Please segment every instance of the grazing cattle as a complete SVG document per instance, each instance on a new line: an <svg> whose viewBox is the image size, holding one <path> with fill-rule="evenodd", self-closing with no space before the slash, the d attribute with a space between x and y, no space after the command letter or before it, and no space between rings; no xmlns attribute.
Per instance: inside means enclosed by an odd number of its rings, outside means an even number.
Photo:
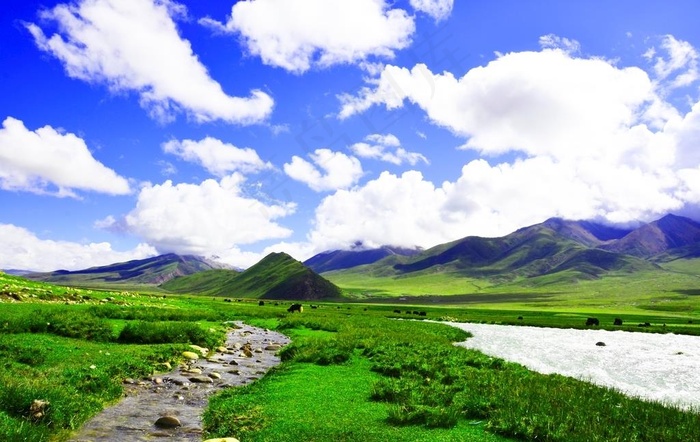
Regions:
<svg viewBox="0 0 700 442"><path fill-rule="evenodd" d="M406 314L412 314L412 312L407 310L405 313Z"/></svg>
<svg viewBox="0 0 700 442"><path fill-rule="evenodd" d="M652 325L648 322L644 322L646 323L642 323L638 324L638 327L649 327Z"/></svg>
<svg viewBox="0 0 700 442"><path fill-rule="evenodd" d="M303 307L301 304L297 303L293 304L286 310L291 313L297 312L302 313L303 311Z"/></svg>
<svg viewBox="0 0 700 442"><path fill-rule="evenodd" d="M599 319L595 318L589 317L586 322L586 326L598 326L599 324Z"/></svg>
<svg viewBox="0 0 700 442"><path fill-rule="evenodd" d="M311 305L312 310L313 309L317 309L319 307L316 305Z"/></svg>
<svg viewBox="0 0 700 442"><path fill-rule="evenodd" d="M623 322L621 318L615 318L614 321L614 325L617 326L622 326L623 324Z"/></svg>
<svg viewBox="0 0 700 442"><path fill-rule="evenodd" d="M396 309L392 311L395 313L400 314L401 312L400 310Z"/></svg>
<svg viewBox="0 0 700 442"><path fill-rule="evenodd" d="M261 300L262 301L259 301L258 305L260 306L264 306L265 304L265 302Z"/></svg>
<svg viewBox="0 0 700 442"><path fill-rule="evenodd" d="M522 321L524 319L523 316L518 316L518 318L517 319Z"/></svg>
<svg viewBox="0 0 700 442"><path fill-rule="evenodd" d="M424 311L420 311L419 314L421 316L425 316L428 314Z"/></svg>

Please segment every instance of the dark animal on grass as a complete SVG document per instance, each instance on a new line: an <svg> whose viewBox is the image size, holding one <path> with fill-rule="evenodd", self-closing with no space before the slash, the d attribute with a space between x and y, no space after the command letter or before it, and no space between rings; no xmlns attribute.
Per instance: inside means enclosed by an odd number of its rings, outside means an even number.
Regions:
<svg viewBox="0 0 700 442"><path fill-rule="evenodd" d="M260 306L264 306L265 304L265 302L263 301L259 301L258 305Z"/></svg>
<svg viewBox="0 0 700 442"><path fill-rule="evenodd" d="M615 318L614 321L614 325L617 326L622 326L623 324L623 322L621 318Z"/></svg>
<svg viewBox="0 0 700 442"><path fill-rule="evenodd" d="M599 319L597 318L593 318L589 317L586 322L586 326L598 326L599 324Z"/></svg>
<svg viewBox="0 0 700 442"><path fill-rule="evenodd" d="M313 309L317 309L319 307L316 305L311 305L312 310Z"/></svg>
<svg viewBox="0 0 700 442"><path fill-rule="evenodd" d="M392 311L395 313L400 314L401 312L400 310L396 309Z"/></svg>
<svg viewBox="0 0 700 442"><path fill-rule="evenodd" d="M416 311L411 312L415 315L419 315L419 313L420 312Z"/></svg>
<svg viewBox="0 0 700 442"><path fill-rule="evenodd" d="M428 314L424 311L420 311L419 314L421 316L425 316Z"/></svg>
<svg viewBox="0 0 700 442"><path fill-rule="evenodd" d="M638 324L638 327L649 327L652 325L648 322L644 322L646 323L642 323Z"/></svg>
<svg viewBox="0 0 700 442"><path fill-rule="evenodd" d="M302 313L303 311L303 307L301 304L297 303L293 304L286 310L291 313L297 312Z"/></svg>
<svg viewBox="0 0 700 442"><path fill-rule="evenodd" d="M524 319L523 316L518 316L518 318L517 319L522 321Z"/></svg>

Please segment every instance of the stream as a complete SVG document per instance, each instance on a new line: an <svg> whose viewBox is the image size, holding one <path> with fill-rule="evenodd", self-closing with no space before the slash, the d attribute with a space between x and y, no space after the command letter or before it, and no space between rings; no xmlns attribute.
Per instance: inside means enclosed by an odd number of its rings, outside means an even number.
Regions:
<svg viewBox="0 0 700 442"><path fill-rule="evenodd" d="M241 386L260 378L270 369L281 362L276 354L280 348L290 342L289 338L279 333L236 322L236 329L229 333L226 343L207 358L202 356L183 365L168 373L160 374L141 381L125 380L125 399L106 409L85 424L69 441L74 442L154 441L165 440L169 442L186 441L201 441L203 433L201 415L208 402L209 396L226 387Z"/></svg>

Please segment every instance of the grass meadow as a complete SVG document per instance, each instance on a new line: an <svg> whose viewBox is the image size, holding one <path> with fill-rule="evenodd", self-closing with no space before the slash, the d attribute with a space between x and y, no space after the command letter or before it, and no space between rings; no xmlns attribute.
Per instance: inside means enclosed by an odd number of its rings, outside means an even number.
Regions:
<svg viewBox="0 0 700 442"><path fill-rule="evenodd" d="M239 320L285 333L294 341L280 352L283 363L262 379L245 387L226 390L212 397L204 415L206 437L236 437L243 441L389 441L492 441L515 440L572 441L677 441L700 440L700 421L698 414L623 396L618 392L561 376L536 374L520 366L452 345L467 338L466 332L437 323L396 319L421 318L412 312L425 310L427 319L522 324L561 327L584 327L586 317L595 314L603 328L629 329L634 331L696 333L700 317L692 294L676 301L688 303L690 309L651 308L654 295L620 309L603 298L598 304L576 308L572 301L539 309L528 302L466 304L447 302L418 304L422 298L391 297L387 303L320 303L317 309L306 308L302 314L286 312L287 303L225 302L221 298L72 289L38 283L0 274L0 439L10 441L64 441L90 417L121 397L123 379L144 377L166 369L164 363L176 364L188 344L211 346L221 342L226 332L225 321ZM50 402L43 414L37 418L28 411L35 398ZM616 316L625 319L622 327L612 325ZM652 326L639 328L646 321Z"/></svg>

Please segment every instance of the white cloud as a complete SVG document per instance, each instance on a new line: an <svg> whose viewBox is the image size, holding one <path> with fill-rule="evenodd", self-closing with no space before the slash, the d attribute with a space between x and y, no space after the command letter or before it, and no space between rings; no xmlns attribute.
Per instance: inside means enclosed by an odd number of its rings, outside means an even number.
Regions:
<svg viewBox="0 0 700 442"><path fill-rule="evenodd" d="M338 64L362 62L371 57L393 58L394 51L408 47L415 28L413 18L401 9L391 9L386 0L257 0L236 2L232 8L231 15L225 25L210 18L200 20L201 23L222 32L239 34L248 51L252 54L261 57L264 64L280 67L295 73L302 73L314 66L323 68Z"/></svg>
<svg viewBox="0 0 700 442"><path fill-rule="evenodd" d="M576 219L595 219L612 222L649 221L668 212L687 210L700 203L700 155L696 146L700 131L700 102L684 115L665 99L667 90L693 78L695 49L668 37L661 49L665 55L658 63L657 51L647 56L657 62L651 75L637 67L622 67L600 58L575 57L576 43L547 35L540 43L557 49L504 54L485 66L474 68L458 79L449 72L435 74L420 64L410 69L389 65L356 96L343 95L340 117L345 118L379 104L394 110L409 102L423 110L434 124L441 126L466 139L463 147L491 157L511 152L516 160L494 164L481 158L465 164L459 179L438 186L410 173L397 177L385 174L365 185L328 196L318 208L309 241L341 247L367 238L376 245L390 243L429 246L466 235L499 236L553 216ZM420 207L407 200L401 207L378 201L379 188L386 192L381 201L400 200L402 194L419 195ZM393 235L392 227L406 234Z"/></svg>
<svg viewBox="0 0 700 442"><path fill-rule="evenodd" d="M541 47L547 49L560 49L565 52L570 54L574 54L580 52L580 43L576 40L558 36L554 34L549 34L540 37L539 42Z"/></svg>
<svg viewBox="0 0 700 442"><path fill-rule="evenodd" d="M110 244L106 242L82 244L73 242L41 239L27 229L10 224L0 224L0 249L4 251L0 255L0 269L17 269L37 271L52 271L61 269L70 270L77 270L131 260L148 258L157 254L155 249L147 244L140 244L132 250L123 252L113 250Z"/></svg>
<svg viewBox="0 0 700 442"><path fill-rule="evenodd" d="M619 69L603 60L575 58L562 51L549 49L538 52L509 53L482 67L474 68L458 79L450 73L434 74L424 65L417 65L411 70L387 65L374 89L366 88L357 96L343 96L340 117L345 118L381 103L389 109L402 107L406 99L422 108L433 122L467 138L466 147L487 154L499 154L511 151L519 151L531 155L550 155L559 159L596 156L623 155L627 149L633 149L635 126L644 127L639 117L652 104L659 101L652 82L643 70L636 68Z"/></svg>
<svg viewBox="0 0 700 442"><path fill-rule="evenodd" d="M186 14L185 7L171 0L82 0L77 3L61 4L40 13L44 22L55 22L59 31L48 37L38 25L31 23L26 25L40 49L53 55L63 63L68 76L92 83L105 83L113 91L133 91L139 94L141 104L154 117L163 121L172 120L177 111L183 110L196 120L202 122L216 120L242 124L258 123L268 117L274 104L270 96L259 90L253 90L248 98L228 96L222 89L221 85L212 79L193 51L189 41L182 39L172 18Z"/></svg>
<svg viewBox="0 0 700 442"><path fill-rule="evenodd" d="M454 0L410 0L410 4L415 10L423 12L433 17L437 21L445 20L451 14L453 6Z"/></svg>
<svg viewBox="0 0 700 442"><path fill-rule="evenodd" d="M655 48L651 48L644 54L647 59L654 62L654 71L658 81L664 82L663 87L668 90L674 89L687 86L697 81L700 76L698 69L698 61L699 55L697 50L687 41L678 40L671 35L667 35L662 38L660 45L661 49L665 52L666 57L658 52Z"/></svg>
<svg viewBox="0 0 700 442"><path fill-rule="evenodd" d="M409 152L400 146L400 142L397 137L392 134L383 135L379 134L371 134L365 138L365 142L356 143L350 146L350 150L358 156L364 158L370 158L388 162L393 164L400 165L405 162L414 165L421 161L428 164L427 158L419 153L413 152Z"/></svg>
<svg viewBox="0 0 700 442"><path fill-rule="evenodd" d="M291 163L284 163L284 172L293 179L305 183L316 192L346 188L355 184L363 175L362 167L358 159L339 152L334 152L328 149L318 149L313 153L309 155L313 164L297 156L293 156Z"/></svg>
<svg viewBox="0 0 700 442"><path fill-rule="evenodd" d="M207 137L199 141L189 140L172 140L162 144L164 152L173 154L184 160L198 164L217 177L223 177L233 172L252 173L274 167L268 162L262 161L255 150L250 148L239 148L233 145L211 137Z"/></svg>
<svg viewBox="0 0 700 442"><path fill-rule="evenodd" d="M162 184L145 186L140 192L135 208L121 219L107 218L99 223L102 228L121 230L139 236L162 252L172 252L208 256L212 255L231 256L240 252L237 246L269 239L284 238L291 235L292 231L280 225L274 220L292 214L296 207L294 203L266 204L245 195L242 188L245 180L238 172L218 180L208 179L199 184L174 184L168 180Z"/></svg>
<svg viewBox="0 0 700 442"><path fill-rule="evenodd" d="M49 126L45 126L34 131L27 130L22 121L7 116L0 130L0 188L5 190L24 191L42 194L76 197L75 190L83 190L118 195L131 193L128 181L95 159L87 148L85 141L71 133L65 133Z"/></svg>

